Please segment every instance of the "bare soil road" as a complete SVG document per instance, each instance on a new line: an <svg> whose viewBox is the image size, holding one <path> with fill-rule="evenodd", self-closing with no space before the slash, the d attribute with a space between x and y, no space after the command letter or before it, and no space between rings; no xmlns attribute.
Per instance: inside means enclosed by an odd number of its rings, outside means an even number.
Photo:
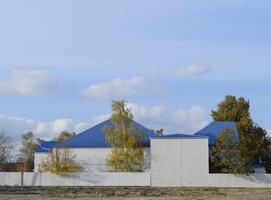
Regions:
<svg viewBox="0 0 271 200"><path fill-rule="evenodd" d="M68 199L79 200L86 200L90 199L99 200L110 200L108 199L117 200L188 200L192 199L199 200L266 200L271 200L271 189L258 188L260 189L242 188L164 188L142 187L0 187L0 200L64 200Z"/></svg>

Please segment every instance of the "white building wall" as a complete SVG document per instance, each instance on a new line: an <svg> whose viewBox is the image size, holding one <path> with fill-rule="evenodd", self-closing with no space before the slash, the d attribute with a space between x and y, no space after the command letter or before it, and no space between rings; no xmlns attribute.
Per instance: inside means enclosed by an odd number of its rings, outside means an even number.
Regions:
<svg viewBox="0 0 271 200"><path fill-rule="evenodd" d="M110 170L106 165L106 160L111 151L111 148L71 148L70 150L72 155L76 156L75 157L76 162L78 162L83 168L85 172L107 172ZM47 157L47 153L35 153L35 161L34 172L38 172L41 164L46 158ZM150 148L144 148L145 159L144 170L145 171L149 171L150 165Z"/></svg>
<svg viewBox="0 0 271 200"><path fill-rule="evenodd" d="M154 186L173 186L194 185L201 184L202 180L206 180L209 172L208 159L208 138L151 138L151 184Z"/></svg>

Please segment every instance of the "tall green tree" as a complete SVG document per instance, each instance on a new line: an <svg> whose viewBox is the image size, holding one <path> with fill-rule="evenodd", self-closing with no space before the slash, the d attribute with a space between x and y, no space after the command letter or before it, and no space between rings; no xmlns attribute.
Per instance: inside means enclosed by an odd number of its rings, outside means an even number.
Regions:
<svg viewBox="0 0 271 200"><path fill-rule="evenodd" d="M34 138L34 134L32 132L28 132L24 134L23 133L21 142L22 144L20 149L19 160L23 161L26 165L28 170L33 170L34 166L34 156L35 150L38 145L40 145L40 142L42 142L42 140Z"/></svg>
<svg viewBox="0 0 271 200"><path fill-rule="evenodd" d="M224 100L219 103L217 109L212 111L212 117L214 121L235 121L237 125L241 154L243 165L247 167L247 168L251 167L252 162L262 150L261 144L264 138L264 134L259 134L258 130L254 124L250 115L250 105L249 101L242 97L238 98L234 96L226 96Z"/></svg>
<svg viewBox="0 0 271 200"><path fill-rule="evenodd" d="M143 132L132 127L131 125L133 118L132 112L126 105L125 101L112 101L112 114L111 119L114 126L105 126L103 130L106 134L106 138L107 142L111 145L112 149L107 161L108 166L114 171L119 171L117 172L123 171L127 172L136 171L143 171L144 155L143 147L141 142L144 137L144 133Z"/></svg>
<svg viewBox="0 0 271 200"><path fill-rule="evenodd" d="M233 130L229 128L225 128L220 134L217 138L215 144L211 149L211 154L210 161L213 172L218 173L231 173L236 174L245 173L249 173L250 171L243 167L241 160L241 157L239 145L234 139Z"/></svg>
<svg viewBox="0 0 271 200"><path fill-rule="evenodd" d="M262 160L264 164L266 173L271 173L271 137L267 135L266 136L263 141L263 145Z"/></svg>
<svg viewBox="0 0 271 200"><path fill-rule="evenodd" d="M59 135L59 136L54 139L56 141L64 141L76 135L74 132L62 131Z"/></svg>

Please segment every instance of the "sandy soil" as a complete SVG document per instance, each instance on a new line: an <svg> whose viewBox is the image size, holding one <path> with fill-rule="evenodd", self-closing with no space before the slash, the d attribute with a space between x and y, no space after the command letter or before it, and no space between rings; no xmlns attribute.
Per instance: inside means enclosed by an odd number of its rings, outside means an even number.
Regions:
<svg viewBox="0 0 271 200"><path fill-rule="evenodd" d="M69 187L65 188L49 187L41 187L43 188L35 187L31 188L19 187L0 187L0 200L63 200L69 199L78 200L85 200L89 199L98 200L137 200L188 200L192 199L199 200L255 200L259 199L264 200L271 200L271 189L246 189L232 188L228 189L222 188L161 188L139 187L99 187L95 188L79 187Z"/></svg>

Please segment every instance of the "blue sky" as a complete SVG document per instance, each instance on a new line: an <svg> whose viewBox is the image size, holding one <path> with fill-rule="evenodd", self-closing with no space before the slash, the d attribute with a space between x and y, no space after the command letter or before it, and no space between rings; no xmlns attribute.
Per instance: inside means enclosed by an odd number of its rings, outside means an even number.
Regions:
<svg viewBox="0 0 271 200"><path fill-rule="evenodd" d="M248 0L195 1L191 0L173 1L143 1L139 0L133 1L102 0L96 1L49 1L11 1L1 2L0 11L0 123L3 131L15 138L19 137L23 131L32 130L40 137L50 138L63 129L80 131L108 117L111 99L126 99L131 103L130 107L134 110L135 118L150 128L165 128L167 133L176 132L191 133L205 125L211 120L209 116L210 110L216 108L217 103L228 94L242 96L250 100L252 118L267 130L271 128L270 109L271 95L270 89L271 83L271 2L267 0L252 1Z"/></svg>

